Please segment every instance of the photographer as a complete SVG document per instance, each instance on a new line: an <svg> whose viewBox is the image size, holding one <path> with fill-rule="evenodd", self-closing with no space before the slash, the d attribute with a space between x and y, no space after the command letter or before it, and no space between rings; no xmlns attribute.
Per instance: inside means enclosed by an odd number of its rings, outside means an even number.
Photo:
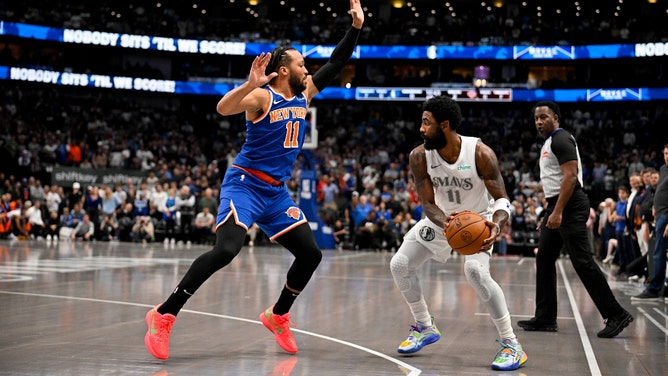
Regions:
<svg viewBox="0 0 668 376"><path fill-rule="evenodd" d="M154 242L154 226L152 222L148 216L140 216L137 220L133 226L131 231L130 236L133 242Z"/></svg>
<svg viewBox="0 0 668 376"><path fill-rule="evenodd" d="M119 241L132 241L131 234L132 230L135 220L134 208L132 203L126 203L118 212L116 216L118 227L117 236Z"/></svg>
<svg viewBox="0 0 668 376"><path fill-rule="evenodd" d="M103 217L99 227L99 240L104 241L109 241L115 239L117 228L118 230L118 225L115 220L114 216L105 214Z"/></svg>

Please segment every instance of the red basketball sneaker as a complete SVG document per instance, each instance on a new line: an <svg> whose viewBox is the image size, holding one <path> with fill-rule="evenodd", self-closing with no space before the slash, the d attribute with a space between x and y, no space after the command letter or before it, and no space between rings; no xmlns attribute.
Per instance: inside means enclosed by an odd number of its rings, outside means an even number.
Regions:
<svg viewBox="0 0 668 376"><path fill-rule="evenodd" d="M176 319L175 315L169 314L160 314L157 310L158 306L153 308L146 313L146 322L148 326L148 330L145 336L145 345L148 351L156 358L162 360L166 360L169 355L169 338L172 327Z"/></svg>
<svg viewBox="0 0 668 376"><path fill-rule="evenodd" d="M292 354L297 353L298 348L290 330L290 312L283 315L278 315L273 313L273 305L259 315L260 320L264 325L268 329L274 333L276 342L287 352Z"/></svg>

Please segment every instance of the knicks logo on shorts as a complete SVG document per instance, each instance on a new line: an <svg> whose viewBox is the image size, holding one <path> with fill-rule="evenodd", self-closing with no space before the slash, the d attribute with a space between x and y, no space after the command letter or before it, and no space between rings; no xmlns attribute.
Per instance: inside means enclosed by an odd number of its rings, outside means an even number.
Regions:
<svg viewBox="0 0 668 376"><path fill-rule="evenodd" d="M426 241L430 241L434 240L435 236L435 230L428 226L424 226L419 230L419 234L422 239Z"/></svg>
<svg viewBox="0 0 668 376"><path fill-rule="evenodd" d="M286 211L286 215L290 218L294 219L295 220L299 220L301 216L301 212L299 208L294 206L292 206Z"/></svg>

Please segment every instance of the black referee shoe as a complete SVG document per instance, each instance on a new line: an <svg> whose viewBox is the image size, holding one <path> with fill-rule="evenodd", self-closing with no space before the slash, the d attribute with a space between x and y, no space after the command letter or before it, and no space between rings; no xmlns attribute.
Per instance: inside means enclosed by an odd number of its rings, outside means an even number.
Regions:
<svg viewBox="0 0 668 376"><path fill-rule="evenodd" d="M632 316L628 311L624 310L622 313L614 317L608 318L605 323L606 325L604 329L597 333L597 336L601 338L611 338L616 336L634 320Z"/></svg>
<svg viewBox="0 0 668 376"><path fill-rule="evenodd" d="M548 321L539 320L534 317L529 320L522 320L517 322L518 326L527 331L539 331L556 332L558 328L556 321L552 322Z"/></svg>

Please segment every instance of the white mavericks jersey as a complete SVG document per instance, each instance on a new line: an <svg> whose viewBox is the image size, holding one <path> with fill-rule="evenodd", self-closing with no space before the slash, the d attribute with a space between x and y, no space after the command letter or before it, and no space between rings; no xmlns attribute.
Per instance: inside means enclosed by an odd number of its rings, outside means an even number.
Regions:
<svg viewBox="0 0 668 376"><path fill-rule="evenodd" d="M478 174L475 161L476 145L479 139L475 137L460 136L462 141L461 151L457 160L452 164L447 163L439 154L437 150L425 150L427 170L433 185L436 205L447 215L454 211L470 210L479 213L489 220L491 216L492 197L487 190L483 180Z"/></svg>

